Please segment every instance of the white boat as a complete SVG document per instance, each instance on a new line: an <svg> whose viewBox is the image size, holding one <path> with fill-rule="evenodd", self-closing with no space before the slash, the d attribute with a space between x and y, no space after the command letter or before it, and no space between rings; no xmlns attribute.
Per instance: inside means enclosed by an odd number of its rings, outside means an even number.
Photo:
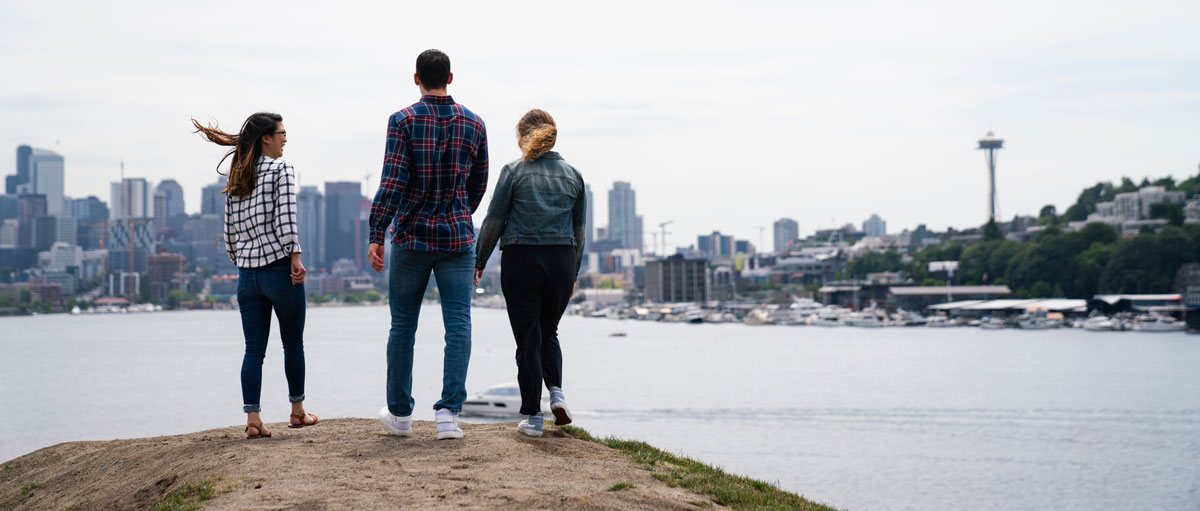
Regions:
<svg viewBox="0 0 1200 511"><path fill-rule="evenodd" d="M1049 318L1044 315L1033 315L1017 319L1017 328L1035 330L1060 328L1063 320L1055 318Z"/></svg>
<svg viewBox="0 0 1200 511"><path fill-rule="evenodd" d="M1005 321L989 316L985 316L980 320L979 327L982 329L999 329L1008 328L1009 326Z"/></svg>
<svg viewBox="0 0 1200 511"><path fill-rule="evenodd" d="M946 316L934 316L927 319L924 326L934 328L951 327L958 326L956 322L952 321Z"/></svg>
<svg viewBox="0 0 1200 511"><path fill-rule="evenodd" d="M500 417L520 417L521 398L519 385L515 382L510 382L491 387L464 402L461 414L471 416ZM550 412L548 392L543 391L541 407L544 412Z"/></svg>
<svg viewBox="0 0 1200 511"><path fill-rule="evenodd" d="M768 325L773 324L773 321L768 314L766 310L762 309L752 309L743 319L743 323L750 326Z"/></svg>
<svg viewBox="0 0 1200 511"><path fill-rule="evenodd" d="M1151 332L1167 332L1184 331L1186 328L1186 324L1172 317L1155 313L1139 316L1133 321L1133 329L1138 331Z"/></svg>
<svg viewBox="0 0 1200 511"><path fill-rule="evenodd" d="M879 328L885 326L884 322L877 316L873 310L866 310L862 312L850 315L846 323L850 326L869 328Z"/></svg>
<svg viewBox="0 0 1200 511"><path fill-rule="evenodd" d="M1081 328L1091 331L1110 331L1119 330L1119 324L1112 319L1102 315L1098 315L1089 318L1081 323Z"/></svg>
<svg viewBox="0 0 1200 511"><path fill-rule="evenodd" d="M807 318L806 323L812 326L833 327L846 325L842 320L848 317L848 315L843 308L835 306L829 306L822 309L815 315L811 315Z"/></svg>

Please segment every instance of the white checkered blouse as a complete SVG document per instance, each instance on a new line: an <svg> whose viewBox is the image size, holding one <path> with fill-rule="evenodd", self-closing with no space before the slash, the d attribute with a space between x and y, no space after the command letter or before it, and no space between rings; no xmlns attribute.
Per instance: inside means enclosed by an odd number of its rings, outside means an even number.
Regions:
<svg viewBox="0 0 1200 511"><path fill-rule="evenodd" d="M297 190L293 167L284 160L261 156L254 192L243 198L227 195L225 211L225 238L228 254L235 265L240 268L256 268L264 266L301 251L298 234L297 219Z"/></svg>

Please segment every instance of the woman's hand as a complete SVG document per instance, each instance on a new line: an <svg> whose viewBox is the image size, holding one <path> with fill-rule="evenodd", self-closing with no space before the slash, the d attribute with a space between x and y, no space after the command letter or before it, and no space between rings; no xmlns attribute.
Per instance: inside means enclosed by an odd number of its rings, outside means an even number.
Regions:
<svg viewBox="0 0 1200 511"><path fill-rule="evenodd" d="M294 285L304 283L307 272L301 261L299 253L293 253L291 256L291 278Z"/></svg>
<svg viewBox="0 0 1200 511"><path fill-rule="evenodd" d="M478 287L483 271L483 269L475 269L474 274L474 287Z"/></svg>

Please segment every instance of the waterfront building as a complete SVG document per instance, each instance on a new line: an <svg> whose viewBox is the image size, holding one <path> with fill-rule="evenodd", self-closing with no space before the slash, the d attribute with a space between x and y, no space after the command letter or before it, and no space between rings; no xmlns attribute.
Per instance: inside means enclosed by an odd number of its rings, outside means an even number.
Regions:
<svg viewBox="0 0 1200 511"><path fill-rule="evenodd" d="M356 232L363 229L358 225L361 203L365 200L361 192L361 182L325 182L325 248L323 256L327 265L332 266L335 261L342 259L353 261L362 258L358 254L367 247L357 247ZM301 246L305 247L305 241L301 238ZM365 239L368 233L363 232L361 236Z"/></svg>
<svg viewBox="0 0 1200 511"><path fill-rule="evenodd" d="M874 237L878 238L886 235L886 222L877 214L872 214L870 218L863 222L862 230L865 234L866 237Z"/></svg>
<svg viewBox="0 0 1200 511"><path fill-rule="evenodd" d="M608 230L608 239L618 241L623 248L643 248L643 241L642 218L637 215L636 204L636 193L629 182L615 181L608 195L608 213L609 217Z"/></svg>
<svg viewBox="0 0 1200 511"><path fill-rule="evenodd" d="M311 272L326 267L324 253L326 246L325 233L326 217L324 196L316 186L302 186L297 196L297 210L299 237L302 249L301 255L302 261L307 269Z"/></svg>
<svg viewBox="0 0 1200 511"><path fill-rule="evenodd" d="M709 263L707 259L687 259L679 255L674 255L667 258L647 261L645 273L645 296L647 301L654 303L695 302L703 303L709 301Z"/></svg>
<svg viewBox="0 0 1200 511"><path fill-rule="evenodd" d="M994 300L1008 297L1012 295L1012 291L1006 286L894 286L889 288L890 298L886 301L896 307L911 311L922 311L933 305L963 300Z"/></svg>
<svg viewBox="0 0 1200 511"><path fill-rule="evenodd" d="M793 242L799 238L799 226L797 222L790 218L781 218L773 223L774 253L784 253Z"/></svg>

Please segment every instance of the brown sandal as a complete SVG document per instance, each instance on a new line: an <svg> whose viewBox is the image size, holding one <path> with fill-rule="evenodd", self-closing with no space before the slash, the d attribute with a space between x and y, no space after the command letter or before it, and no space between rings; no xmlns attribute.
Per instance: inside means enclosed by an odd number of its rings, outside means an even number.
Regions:
<svg viewBox="0 0 1200 511"><path fill-rule="evenodd" d="M319 422L319 418L316 414L306 413L304 414L290 414L290 417L298 420L301 422L298 424L291 424L289 420L289 428L298 428L315 425ZM311 416L315 420L311 423L304 423L305 416Z"/></svg>
<svg viewBox="0 0 1200 511"><path fill-rule="evenodd" d="M271 432L265 429L262 422L257 423L251 423L247 424L245 430L247 434L247 438L254 438L263 437L267 438L271 437ZM248 431L252 427L257 428L258 433L253 435L249 434Z"/></svg>

